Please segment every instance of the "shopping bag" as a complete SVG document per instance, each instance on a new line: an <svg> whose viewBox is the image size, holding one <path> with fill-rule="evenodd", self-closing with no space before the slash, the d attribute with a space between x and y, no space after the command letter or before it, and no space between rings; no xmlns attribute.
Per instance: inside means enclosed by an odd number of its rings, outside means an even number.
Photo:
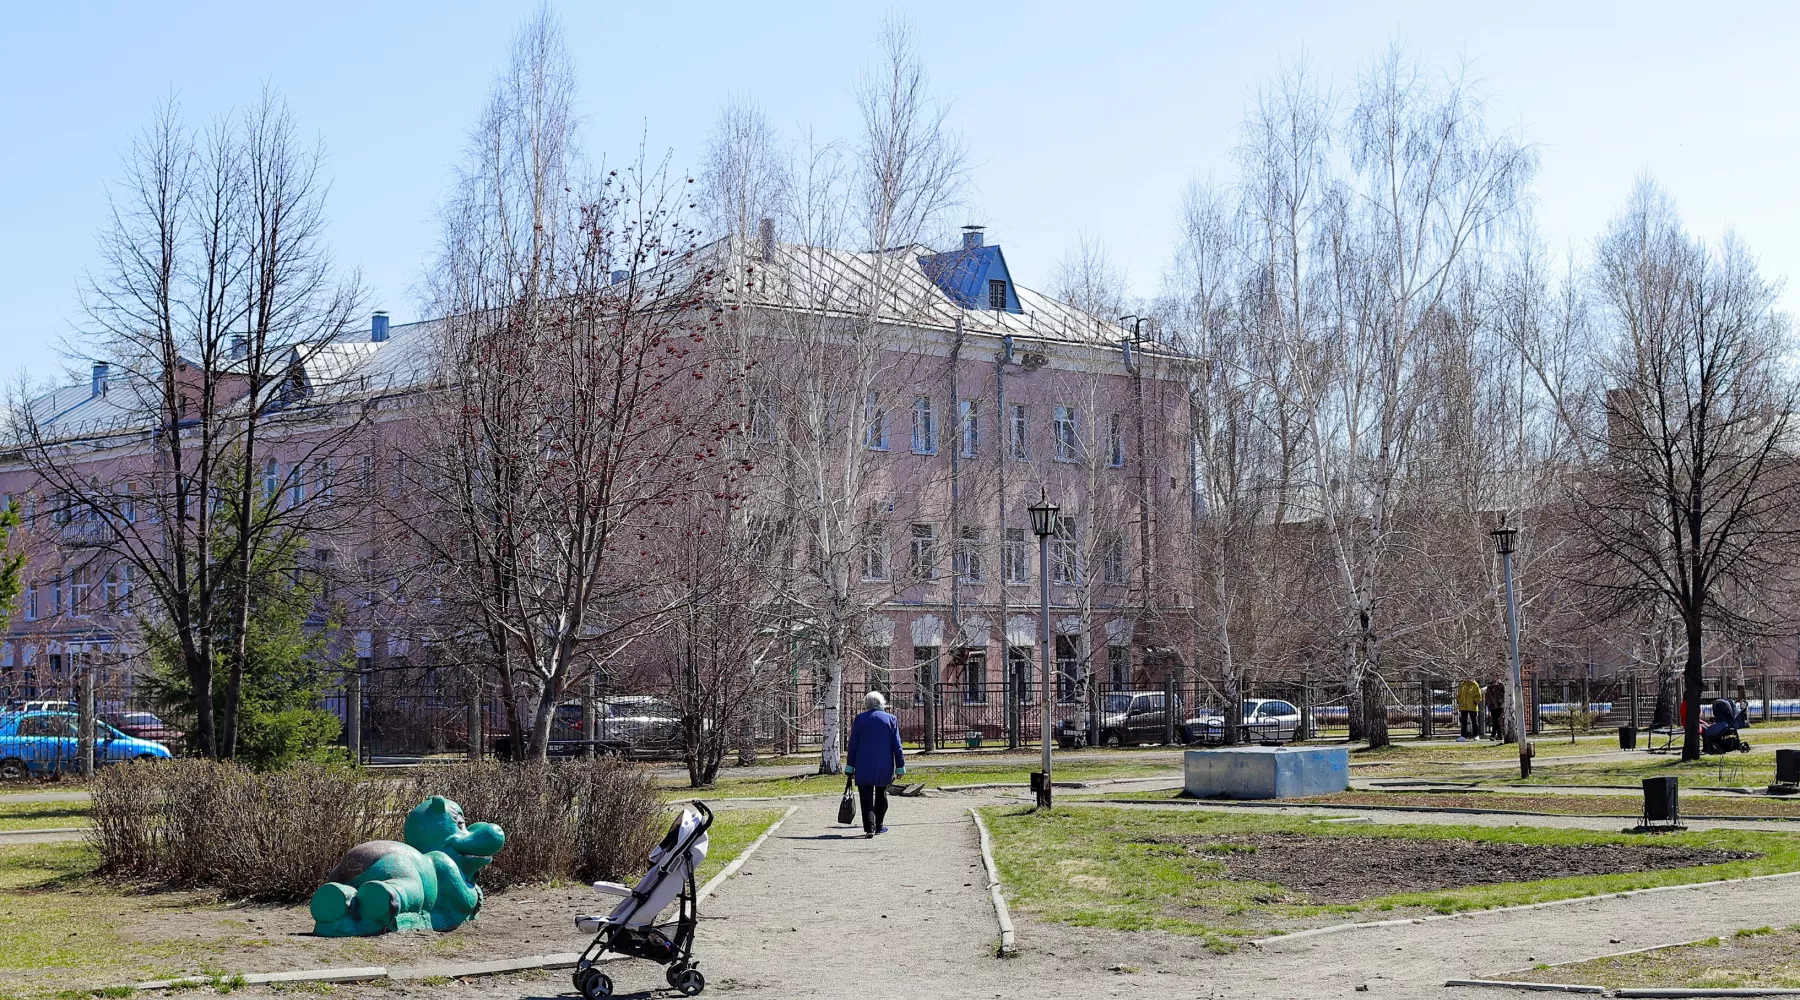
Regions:
<svg viewBox="0 0 1800 1000"><path fill-rule="evenodd" d="M849 825L854 823L856 810L856 799L851 776L846 776L846 783L842 798L839 806L837 820L839 824Z"/></svg>

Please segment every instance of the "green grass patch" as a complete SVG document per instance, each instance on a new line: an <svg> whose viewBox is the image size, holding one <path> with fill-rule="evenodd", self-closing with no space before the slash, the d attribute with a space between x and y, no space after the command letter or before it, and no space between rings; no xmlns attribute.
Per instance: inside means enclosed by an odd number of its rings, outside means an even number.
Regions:
<svg viewBox="0 0 1800 1000"><path fill-rule="evenodd" d="M1506 974L1506 978L1528 981L1580 983L1611 988L1800 988L1800 930L1761 927L1739 931L1729 936L1633 954L1538 968L1525 973Z"/></svg>
<svg viewBox="0 0 1800 1000"><path fill-rule="evenodd" d="M1419 826L1319 822L1315 818L1171 810L1135 810L1075 806L1042 815L1027 809L991 807L983 811L995 837L996 857L1009 896L1022 911L1069 924L1130 931L1157 930L1201 936L1214 950L1230 950L1242 939L1326 924L1407 913L1444 913L1800 869L1800 836L1746 831L1712 831L1659 837L1654 844L1758 852L1761 857L1701 866L1379 895L1349 903L1314 903L1274 882L1232 879L1221 851L1185 849L1170 838L1292 833L1321 838L1348 836L1421 840L1452 839L1528 845L1645 844L1645 839L1590 831L1523 827Z"/></svg>
<svg viewBox="0 0 1800 1000"><path fill-rule="evenodd" d="M707 857L698 870L696 876L697 883L701 885L743 853L745 848L786 812L784 808L752 808L748 809L721 809L715 812L715 820L708 833L709 845Z"/></svg>
<svg viewBox="0 0 1800 1000"><path fill-rule="evenodd" d="M9 831L76 827L87 826L92 811L88 800L56 802L23 802L7 803L0 800L0 831Z"/></svg>

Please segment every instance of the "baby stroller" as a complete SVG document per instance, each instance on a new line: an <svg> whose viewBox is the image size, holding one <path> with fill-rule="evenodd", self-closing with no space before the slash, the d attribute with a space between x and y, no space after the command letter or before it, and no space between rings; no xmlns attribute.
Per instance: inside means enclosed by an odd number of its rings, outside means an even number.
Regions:
<svg viewBox="0 0 1800 1000"><path fill-rule="evenodd" d="M597 935L579 958L573 976L574 987L589 1000L613 995L613 981L595 965L607 951L647 959L667 966L666 982L686 997L702 993L706 983L691 953L697 918L696 870L706 855L713 813L704 803L693 802L694 810L685 809L662 840L648 855L653 866L634 888L611 882L594 882L594 888L602 894L624 897L609 914L577 916L576 925L580 931ZM672 936L654 923L664 908L678 900L679 910Z"/></svg>
<svg viewBox="0 0 1800 1000"><path fill-rule="evenodd" d="M1751 745L1740 737L1739 731L1747 725L1747 708L1739 709L1726 699L1717 699L1712 706L1713 722L1701 729L1702 753L1709 755L1720 755L1736 752L1749 753Z"/></svg>

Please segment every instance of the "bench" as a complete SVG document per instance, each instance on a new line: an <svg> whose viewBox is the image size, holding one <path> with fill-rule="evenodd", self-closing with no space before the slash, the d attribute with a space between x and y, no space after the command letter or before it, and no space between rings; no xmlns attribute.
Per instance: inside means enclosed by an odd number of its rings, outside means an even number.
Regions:
<svg viewBox="0 0 1800 1000"><path fill-rule="evenodd" d="M1672 726L1650 727L1644 731L1646 740L1646 750L1650 753L1668 753L1677 751L1676 741L1683 733L1682 729Z"/></svg>

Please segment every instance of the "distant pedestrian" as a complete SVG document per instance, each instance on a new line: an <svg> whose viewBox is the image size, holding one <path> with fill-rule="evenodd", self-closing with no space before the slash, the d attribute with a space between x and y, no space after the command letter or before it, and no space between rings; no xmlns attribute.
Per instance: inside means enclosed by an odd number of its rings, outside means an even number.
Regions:
<svg viewBox="0 0 1800 1000"><path fill-rule="evenodd" d="M871 691L864 697L865 710L856 716L851 727L845 772L853 778L858 789L866 839L886 831L887 789L897 775L905 775L905 763L897 719L886 710L885 697L878 691Z"/></svg>
<svg viewBox="0 0 1800 1000"><path fill-rule="evenodd" d="M1506 732L1505 721L1506 691L1504 685L1498 680L1492 680L1486 688L1485 700L1490 722L1490 738L1504 741Z"/></svg>
<svg viewBox="0 0 1800 1000"><path fill-rule="evenodd" d="M1471 678L1462 681L1457 688L1456 702L1459 718L1459 743L1480 736L1480 715L1483 693L1479 682Z"/></svg>

